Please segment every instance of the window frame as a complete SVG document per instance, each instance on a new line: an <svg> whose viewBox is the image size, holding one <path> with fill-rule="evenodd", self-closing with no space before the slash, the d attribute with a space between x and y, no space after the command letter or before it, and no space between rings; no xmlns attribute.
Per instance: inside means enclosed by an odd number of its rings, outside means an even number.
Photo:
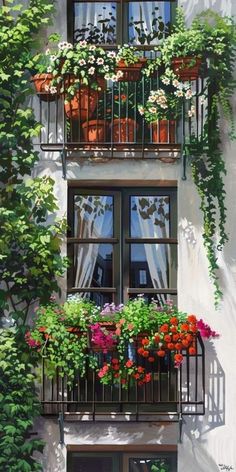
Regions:
<svg viewBox="0 0 236 472"><path fill-rule="evenodd" d="M83 187L78 186L69 187L68 204L68 223L67 254L73 261L74 257L73 248L75 244L84 244L105 243L113 245L112 271L113 275L113 287L73 287L73 281L75 280L74 265L68 268L67 279L67 294L92 292L103 293L111 293L114 303L121 303L125 302L132 296L136 296L140 293L157 295L162 294L174 295L177 296L177 287L171 288L131 288L131 281L130 248L132 243L169 244L178 246L177 234L176 233L172 238L172 227L174 226L177 233L177 189L174 187L161 187L155 186L142 187L138 186L124 187L126 186L116 187L113 186L104 188L93 186ZM169 196L170 200L170 238L134 238L130 237L130 205L127 203L132 195L138 196L144 195ZM113 196L114 201L113 212L113 238L78 238L74 237L74 197L77 195L105 195Z"/></svg>
<svg viewBox="0 0 236 472"><path fill-rule="evenodd" d="M99 46L104 47L109 47L116 48L120 44L122 45L129 42L128 23L128 6L129 0L114 0L112 3L117 3L117 18L116 39L116 43L112 44L99 44ZM69 42L74 43L74 26L75 22L74 9L74 3L84 3L84 0L67 0L67 36ZM170 24L173 24L176 14L177 0L159 0L165 3L170 2ZM87 3L99 3L94 0L88 0ZM111 3L110 0L103 0L101 3ZM146 49L144 45L140 45L141 49ZM141 0L144 2L147 2L151 0ZM151 45L151 50L155 45L155 44Z"/></svg>

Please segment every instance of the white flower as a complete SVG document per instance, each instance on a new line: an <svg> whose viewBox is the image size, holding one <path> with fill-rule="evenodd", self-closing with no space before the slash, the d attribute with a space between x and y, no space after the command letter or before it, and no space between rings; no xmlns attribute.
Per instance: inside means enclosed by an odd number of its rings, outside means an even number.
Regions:
<svg viewBox="0 0 236 472"><path fill-rule="evenodd" d="M113 74L115 75L111 75L113 76L111 78L112 82L117 82L117 75Z"/></svg>
<svg viewBox="0 0 236 472"><path fill-rule="evenodd" d="M44 88L47 93L49 90L49 85L45 84Z"/></svg>
<svg viewBox="0 0 236 472"><path fill-rule="evenodd" d="M50 66L48 66L47 71L49 73L53 72L52 71L52 67Z"/></svg>
<svg viewBox="0 0 236 472"><path fill-rule="evenodd" d="M63 50L67 48L67 45L68 43L64 41L62 43L61 41L58 45L58 48L61 50Z"/></svg>
<svg viewBox="0 0 236 472"><path fill-rule="evenodd" d="M67 49L73 49L73 45L71 43L67 43L66 46Z"/></svg>
<svg viewBox="0 0 236 472"><path fill-rule="evenodd" d="M105 74L104 76L105 80L109 80L110 78L110 74Z"/></svg>
<svg viewBox="0 0 236 472"><path fill-rule="evenodd" d="M156 107L151 107L149 110L149 112L153 114L157 112L157 111Z"/></svg>
<svg viewBox="0 0 236 472"><path fill-rule="evenodd" d="M173 86L177 88L178 87L179 87L180 82L176 79L174 79L173 82Z"/></svg>
<svg viewBox="0 0 236 472"><path fill-rule="evenodd" d="M57 88L55 86L51 86L50 89L50 93L52 94L56 94L57 92Z"/></svg>
<svg viewBox="0 0 236 472"><path fill-rule="evenodd" d="M94 67L90 67L88 70L88 74L93 75L95 71L95 68Z"/></svg>
<svg viewBox="0 0 236 472"><path fill-rule="evenodd" d="M84 59L80 59L79 61L79 65L82 66L86 64L86 61Z"/></svg>
<svg viewBox="0 0 236 472"><path fill-rule="evenodd" d="M95 61L95 57L92 55L91 55L88 60L88 63L94 63Z"/></svg>
<svg viewBox="0 0 236 472"><path fill-rule="evenodd" d="M120 70L118 70L116 75L117 79L118 81L118 79L123 77L123 72Z"/></svg>
<svg viewBox="0 0 236 472"><path fill-rule="evenodd" d="M191 89L188 89L185 94L185 98L187 99L191 99L193 96L194 95Z"/></svg>
<svg viewBox="0 0 236 472"><path fill-rule="evenodd" d="M149 101L153 103L156 101L156 97L153 95L152 95L149 97Z"/></svg>
<svg viewBox="0 0 236 472"><path fill-rule="evenodd" d="M50 57L50 61L53 62L56 60L56 56L55 55L51 55Z"/></svg>
<svg viewBox="0 0 236 472"><path fill-rule="evenodd" d="M50 49L49 48L45 51L45 55L49 55L50 53Z"/></svg>
<svg viewBox="0 0 236 472"><path fill-rule="evenodd" d="M95 45L91 45L89 48L90 51L94 51L96 48L96 46Z"/></svg>
<svg viewBox="0 0 236 472"><path fill-rule="evenodd" d="M166 77L165 76L162 80L162 81L165 85L169 85L170 83L170 79Z"/></svg>
<svg viewBox="0 0 236 472"><path fill-rule="evenodd" d="M104 66L104 71L107 72L109 72L109 66L107 65Z"/></svg>
<svg viewBox="0 0 236 472"><path fill-rule="evenodd" d="M143 106L139 106L138 109L140 114L143 115L144 115L144 107Z"/></svg>
<svg viewBox="0 0 236 472"><path fill-rule="evenodd" d="M104 63L104 59L102 58L98 58L96 62L97 62L98 65L103 65Z"/></svg>
<svg viewBox="0 0 236 472"><path fill-rule="evenodd" d="M107 55L109 58L115 58L116 57L116 53L113 51L109 51Z"/></svg>
<svg viewBox="0 0 236 472"><path fill-rule="evenodd" d="M178 97L182 97L184 94L182 90L178 90L173 93Z"/></svg>
<svg viewBox="0 0 236 472"><path fill-rule="evenodd" d="M192 105L189 111L188 112L188 116L191 117L195 115L195 106Z"/></svg>
<svg viewBox="0 0 236 472"><path fill-rule="evenodd" d="M81 47L85 47L87 45L87 41L85 40L83 40L79 42L79 44Z"/></svg>

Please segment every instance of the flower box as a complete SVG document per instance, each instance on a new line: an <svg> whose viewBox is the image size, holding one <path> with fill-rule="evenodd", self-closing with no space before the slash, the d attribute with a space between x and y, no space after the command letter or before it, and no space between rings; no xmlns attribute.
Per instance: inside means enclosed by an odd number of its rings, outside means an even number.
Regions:
<svg viewBox="0 0 236 472"><path fill-rule="evenodd" d="M191 81L199 79L201 64L202 66L202 62L201 58L188 56L189 57L177 57L172 59L172 67L174 72L182 81L186 81L191 80Z"/></svg>
<svg viewBox="0 0 236 472"><path fill-rule="evenodd" d="M44 73L46 74L40 73L42 74L35 74L35 75L31 77L31 82L34 83L34 84L37 94L41 101L52 102L50 101L55 101L59 94L58 89L53 86L52 88L51 83L53 79L53 75L49 73ZM52 90L54 91L52 94Z"/></svg>
<svg viewBox="0 0 236 472"><path fill-rule="evenodd" d="M125 81L136 81L140 80L141 76L141 70L145 65L148 59L144 58L140 58L138 61L132 64L127 65L125 61L126 60L120 60L118 63L117 71L121 71L123 73L122 77L117 80L124 82Z"/></svg>

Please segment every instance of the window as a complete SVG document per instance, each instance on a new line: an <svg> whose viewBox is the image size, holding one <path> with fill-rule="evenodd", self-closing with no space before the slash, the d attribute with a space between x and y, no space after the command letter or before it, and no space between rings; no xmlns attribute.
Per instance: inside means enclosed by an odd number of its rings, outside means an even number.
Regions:
<svg viewBox="0 0 236 472"><path fill-rule="evenodd" d="M79 293L101 305L112 302L119 303L143 293L148 300L154 297L160 302L164 302L177 296L177 227L176 190L171 188L127 189L82 189L70 188L69 193L68 223L69 227L68 238L68 255L71 261L71 265L68 274L68 293Z"/></svg>
<svg viewBox="0 0 236 472"><path fill-rule="evenodd" d="M79 472L93 472L98 469L102 472L153 472L163 470L167 470L170 472L177 472L177 456L176 452L141 453L103 452L86 453L72 452L68 451L67 460L68 458L68 472L76 471Z"/></svg>
<svg viewBox="0 0 236 472"><path fill-rule="evenodd" d="M70 39L75 41L86 40L90 43L97 44L109 44L113 45L127 43L138 45L144 45L157 44L168 32L174 10L175 0L161 0L156 2L146 1L131 1L133 2L118 0L113 2L105 1L94 2L96 1L83 2L82 0L70 0L68 3L68 30Z"/></svg>

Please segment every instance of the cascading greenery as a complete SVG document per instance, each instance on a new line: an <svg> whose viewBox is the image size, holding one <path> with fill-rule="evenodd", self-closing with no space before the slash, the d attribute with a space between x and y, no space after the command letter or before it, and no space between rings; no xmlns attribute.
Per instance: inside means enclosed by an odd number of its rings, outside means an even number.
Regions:
<svg viewBox="0 0 236 472"><path fill-rule="evenodd" d="M189 151L192 156L191 164L193 179L198 191L201 200L200 207L203 213L203 238L209 263L209 273L215 287L215 305L217 306L222 296L217 274L218 267L217 258L217 252L222 250L228 238L225 228L226 220L224 177L226 171L221 144L220 127L220 121L222 117L226 118L230 126L229 137L235 139L234 118L230 101L235 89L234 71L236 54L236 29L233 20L229 18L223 18L215 12L208 10L197 16L191 27L200 33L204 47L203 60L208 62L206 86L208 90L208 103L206 119L203 134L198 141L189 146Z"/></svg>
<svg viewBox="0 0 236 472"><path fill-rule="evenodd" d="M235 24L231 18L223 17L211 10L204 11L195 18L189 28L186 27L184 13L182 8L178 8L175 25L172 32L157 49L161 55L154 62L149 64L147 71L147 75L162 64L167 72L171 70L173 58L192 58L193 66L196 62L196 58L200 58L202 62L202 67L206 69L205 78L205 86L199 93L203 101L207 100L205 123L202 134L196 136L194 128L185 142L184 151L191 159L192 176L200 197L200 208L203 214L203 239L207 254L209 265L209 273L215 288L215 305L217 306L222 296L217 273L218 267L218 251L222 250L228 239L225 228L226 216L224 178L226 171L221 144L220 121L223 116L228 122L230 126L229 138L235 138L234 118L230 101L235 89L234 70L236 54L236 29Z"/></svg>
<svg viewBox="0 0 236 472"><path fill-rule="evenodd" d="M0 334L0 470L6 472L30 472L42 470L41 465L33 457L33 453L37 451L42 452L44 445L42 441L36 438L30 440L29 430L33 425L33 421L40 411L40 406L38 401L35 396L34 381L34 376L31 371L32 365L25 361L21 348L18 343L14 329L4 330L0 329Z"/></svg>
<svg viewBox="0 0 236 472"><path fill-rule="evenodd" d="M53 0L29 0L27 6L16 4L11 0L5 0L0 12L0 161L0 179L2 183L0 191L0 224L1 228L0 245L1 262L0 271L1 282L0 301L1 313L10 319L14 319L18 326L25 324L30 307L36 301L48 300L52 292L58 290L56 276L62 275L65 269L65 261L60 254L60 241L65 228L65 221L56 221L52 224L45 223L49 213L53 214L57 208L56 201L53 191L53 180L47 177L31 179L31 172L39 156L33 145L32 139L38 135L41 125L35 120L32 108L26 105L28 98L32 92L27 67L34 49L39 46L37 36L40 28L49 23L49 16L53 9Z"/></svg>
<svg viewBox="0 0 236 472"><path fill-rule="evenodd" d="M41 465L32 457L34 451L42 451L42 442L29 440L34 417L40 412L34 388L33 376L30 371L33 358L26 349L23 336L26 330L27 316L32 305L36 302L47 301L53 290L58 291L57 277L63 274L67 263L60 254L60 240L64 231L65 223L60 221L50 224L46 222L49 214L53 214L57 208L56 201L53 192L53 180L47 177L30 179L32 170L39 157L33 146L32 139L38 135L41 125L36 121L31 107L27 105L31 90L27 66L34 49L38 47L37 35L42 27L49 24L53 6L53 0L30 0L23 4L10 0L2 0L0 11L0 178L1 182L0 193L0 277L1 281L0 292L0 321L4 325L8 326L14 323L15 329L5 329L0 334L0 469L6 471L30 472L42 469Z"/></svg>

